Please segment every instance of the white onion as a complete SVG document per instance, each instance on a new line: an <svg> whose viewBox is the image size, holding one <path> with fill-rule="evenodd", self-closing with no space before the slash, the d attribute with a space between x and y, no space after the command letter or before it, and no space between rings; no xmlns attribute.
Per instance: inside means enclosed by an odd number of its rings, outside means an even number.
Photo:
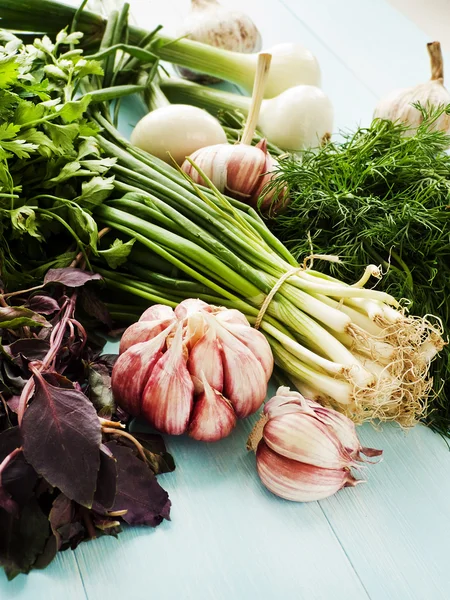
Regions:
<svg viewBox="0 0 450 600"><path fill-rule="evenodd" d="M178 164L182 164L185 158L200 148L216 144L227 143L226 135L218 120L202 109L186 105L169 105L155 110L149 113L138 122L131 135L132 144L170 164L172 162L171 156Z"/></svg>

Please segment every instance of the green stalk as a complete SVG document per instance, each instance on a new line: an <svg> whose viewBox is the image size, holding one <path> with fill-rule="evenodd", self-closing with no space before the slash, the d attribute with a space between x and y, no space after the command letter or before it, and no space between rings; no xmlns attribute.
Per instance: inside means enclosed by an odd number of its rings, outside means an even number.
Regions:
<svg viewBox="0 0 450 600"><path fill-rule="evenodd" d="M136 239L177 266L182 270L209 287L231 299L235 298L236 296L206 279L198 272L188 267L186 263L175 258L165 247L171 248L175 251L183 251L184 260L191 262L195 261L199 264L208 265L210 269L218 274L245 297L253 298L256 303L263 301L264 297L258 289L215 257L195 244L158 226L148 223L141 219L119 210L106 206L99 206L96 212L97 216L107 225L120 230Z"/></svg>
<svg viewBox="0 0 450 600"><path fill-rule="evenodd" d="M159 85L163 93L172 104L188 104L205 109L209 112L216 115L221 111L238 110L242 112L247 117L250 106L250 98L245 96L207 87L188 81L172 77L165 77L160 79Z"/></svg>
<svg viewBox="0 0 450 600"><path fill-rule="evenodd" d="M255 55L228 51L187 39L174 39L160 35L156 37L158 42L152 46L152 50L163 60L232 82L251 92L252 90L256 66Z"/></svg>

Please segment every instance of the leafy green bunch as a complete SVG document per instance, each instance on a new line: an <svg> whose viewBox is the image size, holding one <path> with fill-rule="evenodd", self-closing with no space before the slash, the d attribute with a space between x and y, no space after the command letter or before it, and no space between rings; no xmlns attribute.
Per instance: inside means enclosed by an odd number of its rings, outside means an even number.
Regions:
<svg viewBox="0 0 450 600"><path fill-rule="evenodd" d="M107 175L116 160L112 157L102 157L96 138L99 126L85 115L89 104L96 101L95 79L101 80L103 72L101 62L83 57L83 50L74 48L84 34L63 30L57 36L54 44L46 35L32 44L25 44L9 32L0 31L0 152L0 264L2 277L10 288L26 283L43 273L51 266L67 266L79 250L97 252L98 230L91 211L111 194L114 178Z"/></svg>

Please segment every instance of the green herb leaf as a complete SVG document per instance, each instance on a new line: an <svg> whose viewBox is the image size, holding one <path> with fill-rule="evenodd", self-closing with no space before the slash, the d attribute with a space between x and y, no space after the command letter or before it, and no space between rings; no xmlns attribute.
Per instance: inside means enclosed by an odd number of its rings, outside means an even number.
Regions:
<svg viewBox="0 0 450 600"><path fill-rule="evenodd" d="M127 261L127 259L132 249L135 240L133 239L124 243L121 239L116 239L111 245L108 249L99 251L99 255L101 255L106 261L109 267L115 269Z"/></svg>

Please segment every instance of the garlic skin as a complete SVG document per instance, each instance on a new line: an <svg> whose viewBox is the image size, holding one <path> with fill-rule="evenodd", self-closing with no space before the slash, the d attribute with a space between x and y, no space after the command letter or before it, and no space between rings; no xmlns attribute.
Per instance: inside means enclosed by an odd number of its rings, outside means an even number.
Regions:
<svg viewBox="0 0 450 600"><path fill-rule="evenodd" d="M271 450L263 441L259 444L256 455L258 475L266 488L276 495L287 500L299 502L308 502L321 500L327 498L346 486L354 486L363 481L355 479L348 469L324 469L283 457Z"/></svg>
<svg viewBox="0 0 450 600"><path fill-rule="evenodd" d="M255 147L243 144L223 144L206 147L196 151L189 157L205 174L217 188L221 192L247 203L256 208L258 204L258 199L264 186L272 179L277 163L270 155L267 150L266 140L261 140ZM205 185L203 178L189 160L185 160L181 168L196 183ZM265 196L260 210L267 211L275 198L275 190ZM280 205L284 203L286 193L282 192L275 205Z"/></svg>
<svg viewBox="0 0 450 600"><path fill-rule="evenodd" d="M350 469L363 460L361 453L371 456L379 456L383 451L361 447L353 422L343 415L332 409L326 408L285 387L280 387L275 395L266 404L261 418L250 435L247 448L256 451L257 471L263 484L276 495L288 500L305 502L323 499L332 495L345 486L353 486L362 482L353 477Z"/></svg>
<svg viewBox="0 0 450 600"><path fill-rule="evenodd" d="M411 136L423 120L423 114L411 104L420 103L422 107L427 109L450 105L450 94L444 86L444 78L443 59L439 41L427 44L427 49L430 57L431 71L431 79L427 82L413 87L395 90L379 101L373 117L403 123L410 126L407 134ZM430 129L435 131L439 130L450 134L450 114L443 113L432 125Z"/></svg>
<svg viewBox="0 0 450 600"><path fill-rule="evenodd" d="M113 369L112 382L113 393L118 405L130 414L143 417L159 431L173 435L186 433L195 439L211 442L229 435L239 418L243 418L256 411L264 400L273 367L273 358L270 347L261 333L251 327L244 315L236 311L210 305L198 299L188 299L178 305L174 311L158 305L145 311L137 325L148 327L152 332L166 322L166 328L147 342L131 343L137 337L135 325L130 327L131 345L126 344ZM236 336L224 326L232 324L239 329Z"/></svg>
<svg viewBox="0 0 450 600"><path fill-rule="evenodd" d="M199 149L209 145L226 143L227 139L224 131L218 120L205 111L196 107L185 105L169 105L152 111L142 118L135 127L131 135L131 143L139 148L172 165L172 157L180 166L187 156Z"/></svg>
<svg viewBox="0 0 450 600"><path fill-rule="evenodd" d="M260 51L262 43L261 34L249 16L240 11L227 9L215 0L191 0L191 12L183 21L181 25L177 30L177 37L186 36L190 39L212 46L240 53L250 53ZM192 81L196 81L204 84L209 83L219 83L221 79L199 73L186 68L176 67L181 76Z"/></svg>

